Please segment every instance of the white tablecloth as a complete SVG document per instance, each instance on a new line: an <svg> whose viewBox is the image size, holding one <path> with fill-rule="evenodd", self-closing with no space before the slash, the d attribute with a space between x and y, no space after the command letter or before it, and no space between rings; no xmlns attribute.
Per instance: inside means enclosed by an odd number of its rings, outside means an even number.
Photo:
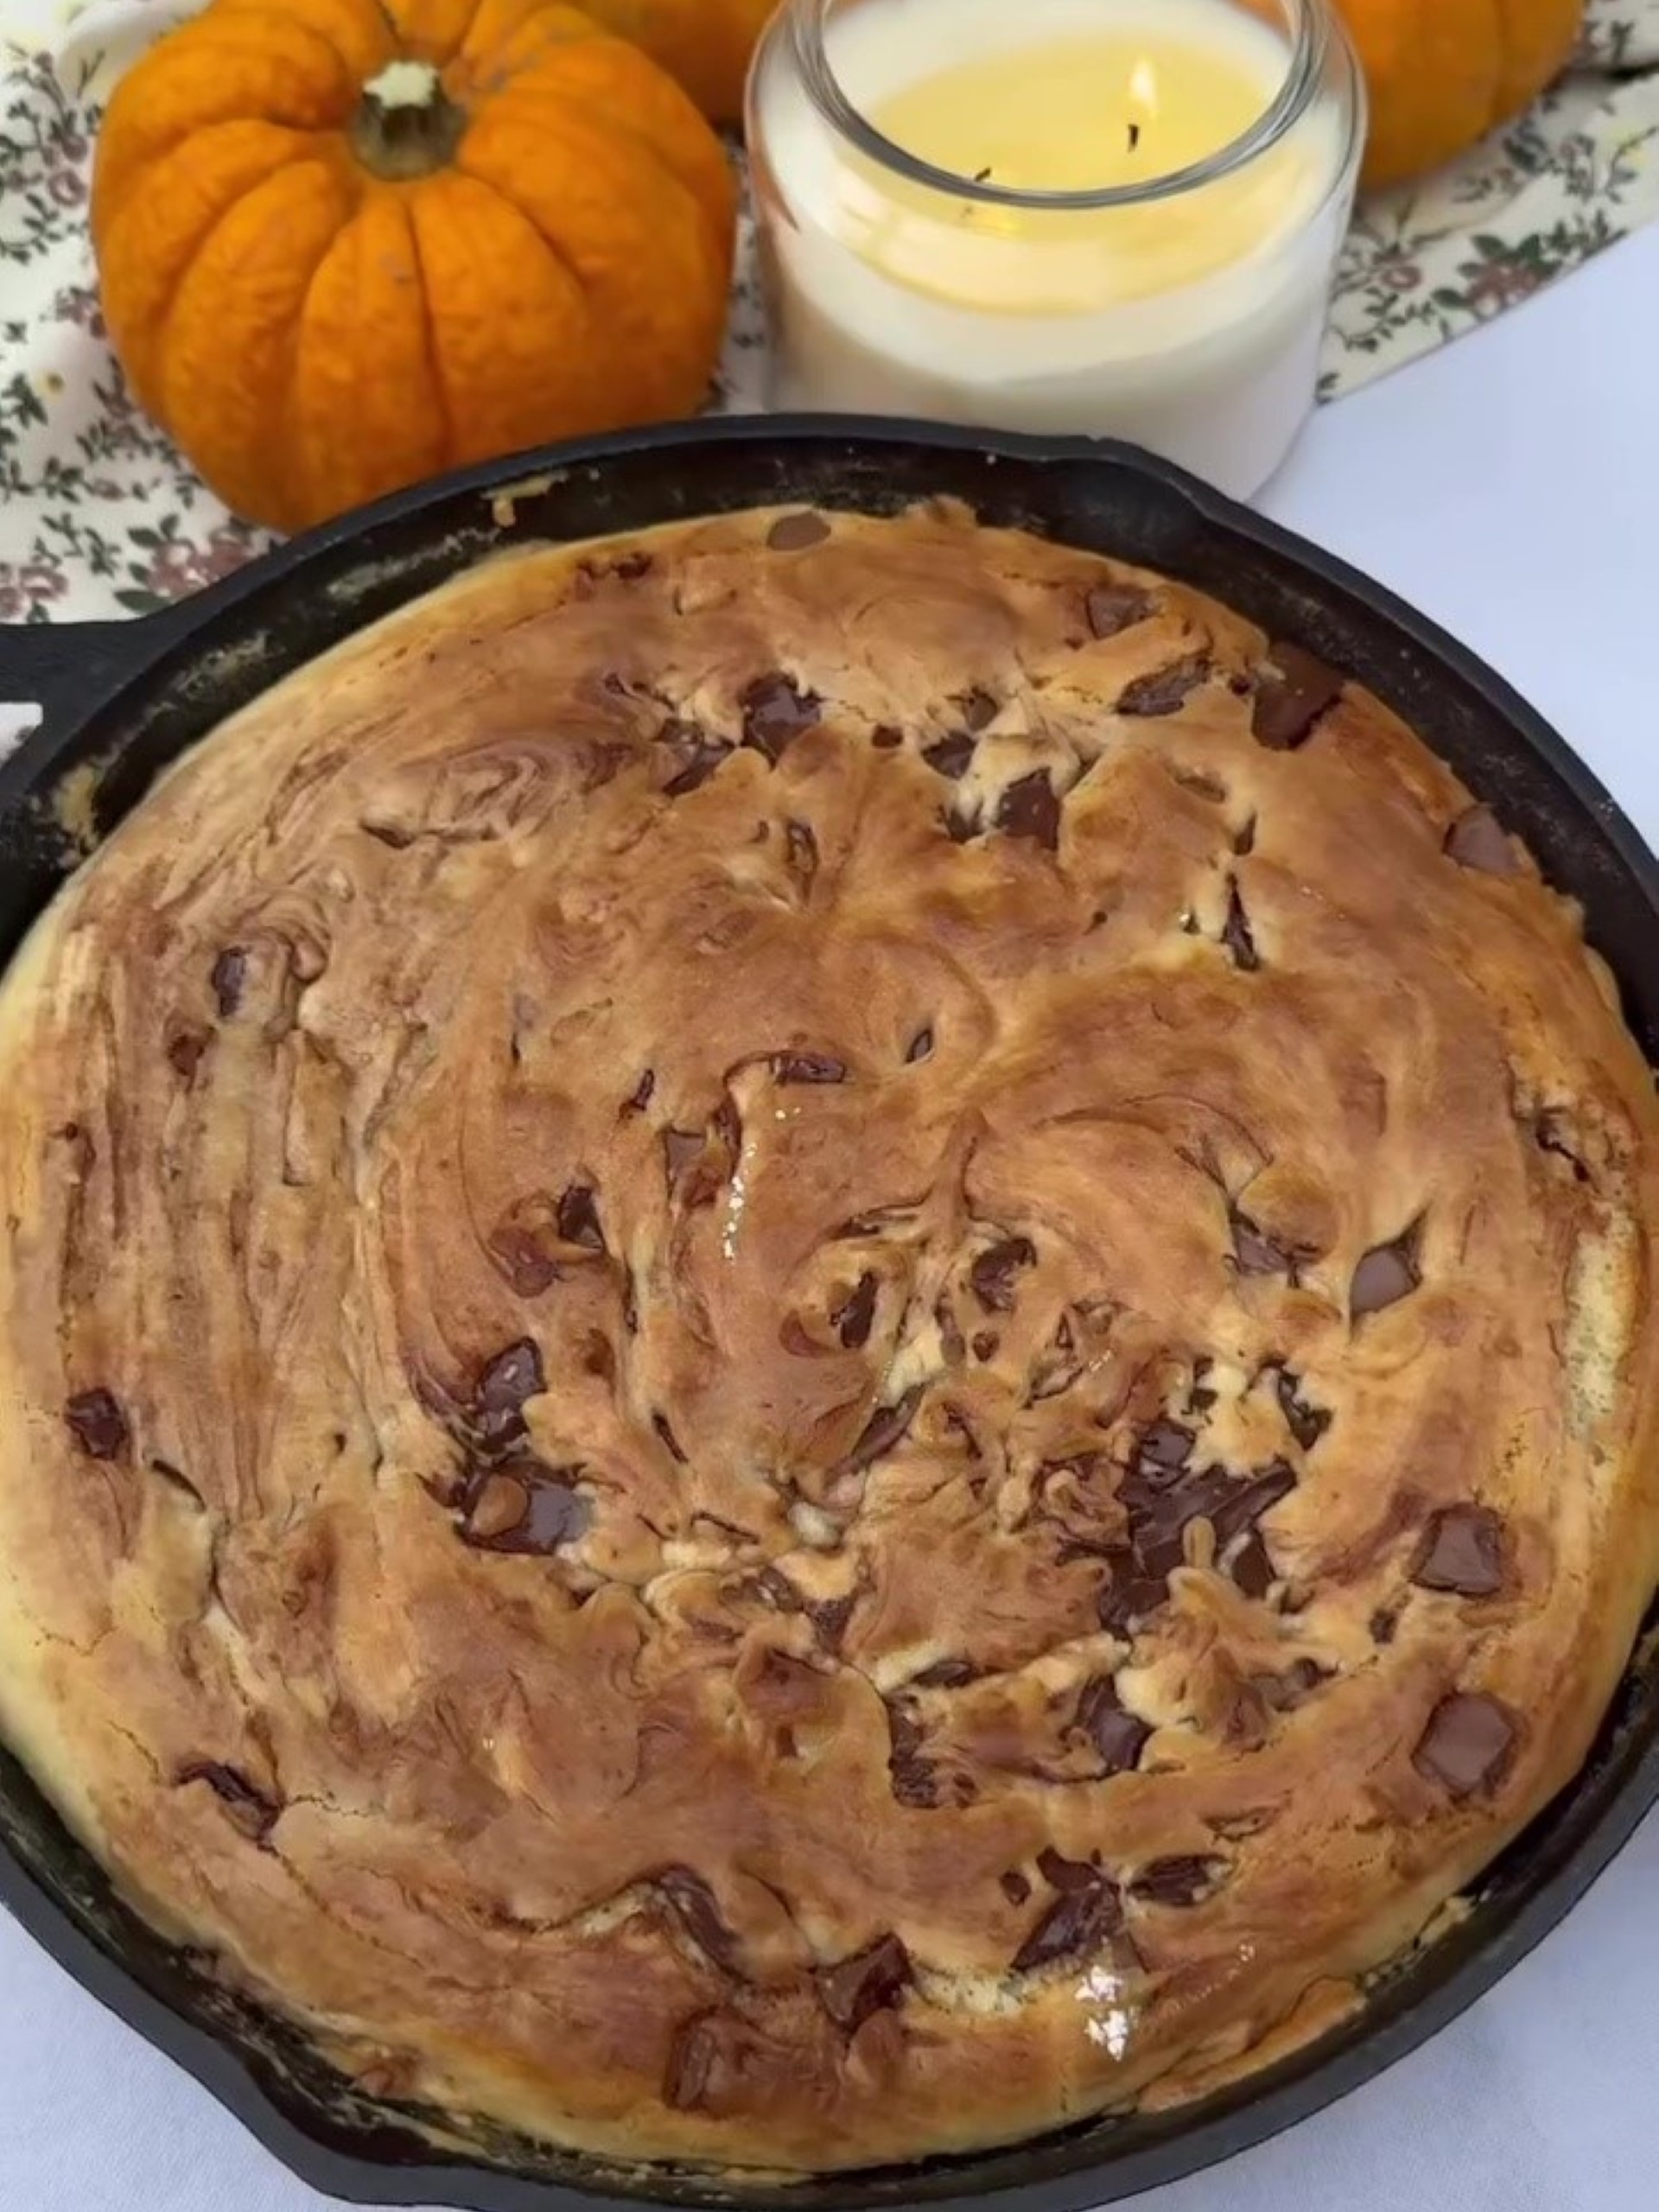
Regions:
<svg viewBox="0 0 1659 2212"><path fill-rule="evenodd" d="M1659 355L1659 230L1648 230L1518 313L1320 416L1264 505L1272 514L1366 568L1467 639L1535 699L1594 765L1651 840L1659 842L1659 651L1653 527L1659 505L1659 440L1653 425L1654 362ZM1633 2212L1659 2205L1659 2094L1656 2089L1655 1991L1659 1991L1659 1822L1653 1822L1565 1927L1459 2025L1347 2103L1221 2171L1145 2199L1147 2212ZM199 2090L99 2012L0 1914L0 2212L320 2212L321 2201L287 2177Z"/></svg>

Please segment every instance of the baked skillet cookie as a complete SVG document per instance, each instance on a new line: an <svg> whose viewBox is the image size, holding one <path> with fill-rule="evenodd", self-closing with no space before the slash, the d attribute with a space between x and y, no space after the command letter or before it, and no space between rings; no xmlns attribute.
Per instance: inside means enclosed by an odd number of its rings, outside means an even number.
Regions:
<svg viewBox="0 0 1659 2212"><path fill-rule="evenodd" d="M1654 1086L1577 918L1494 817L1376 700L1185 588L937 509L894 520L757 513L489 565L292 677L185 758L64 890L0 988L0 1147L14 1259L0 1341L0 1716L7 1737L143 1914L309 2029L372 2092L625 2158L820 2170L1014 2139L1106 2107L1178 2102L1279 2055L1338 2018L1582 1763L1655 1582Z"/></svg>

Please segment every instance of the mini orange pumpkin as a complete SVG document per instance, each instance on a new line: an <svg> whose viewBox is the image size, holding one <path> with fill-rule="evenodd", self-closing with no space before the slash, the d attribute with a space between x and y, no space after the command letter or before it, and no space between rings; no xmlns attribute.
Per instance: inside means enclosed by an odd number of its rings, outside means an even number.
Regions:
<svg viewBox="0 0 1659 2212"><path fill-rule="evenodd" d="M608 29L639 44L683 85L704 113L717 122L732 123L741 118L748 63L762 30L780 0L584 0L588 11Z"/></svg>
<svg viewBox="0 0 1659 2212"><path fill-rule="evenodd" d="M1421 174L1454 157L1529 103L1562 67L1572 54L1584 16L1584 0L1340 0L1367 75L1373 111L1363 177L1366 186L1388 186Z"/></svg>
<svg viewBox="0 0 1659 2212"><path fill-rule="evenodd" d="M232 509L278 528L296 528L442 468L575 434L692 411L705 392L724 325L734 230L734 186L721 146L686 94L639 49L600 31L586 14L549 0L214 0L206 12L158 43L116 88L98 146L92 219L108 327L136 393Z"/></svg>

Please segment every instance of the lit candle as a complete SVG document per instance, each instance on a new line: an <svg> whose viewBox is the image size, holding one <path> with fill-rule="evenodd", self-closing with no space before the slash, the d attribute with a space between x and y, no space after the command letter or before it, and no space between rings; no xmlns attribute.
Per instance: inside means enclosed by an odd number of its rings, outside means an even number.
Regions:
<svg viewBox="0 0 1659 2212"><path fill-rule="evenodd" d="M1313 403L1331 270L1351 206L1363 124L1357 69L1324 0L790 0L763 46L752 85L750 127L773 339L774 403L784 407L914 415L1007 429L1125 436L1182 462L1230 492L1248 495L1276 467Z"/></svg>

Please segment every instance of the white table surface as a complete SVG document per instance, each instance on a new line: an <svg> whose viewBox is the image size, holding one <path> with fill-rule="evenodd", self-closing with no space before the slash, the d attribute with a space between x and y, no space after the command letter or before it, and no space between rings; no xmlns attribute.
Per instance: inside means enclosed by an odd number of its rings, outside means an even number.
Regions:
<svg viewBox="0 0 1659 2212"><path fill-rule="evenodd" d="M1587 757L1650 839L1659 842L1659 731L1652 673L1659 658L1659 230L1649 230L1489 329L1322 413L1262 504L1272 515L1366 569L1466 640L1526 692ZM1659 2082L1655 2065L1659 1961L1659 1819L1653 1820L1565 1927L1459 2024L1346 2103L1219 2171L1141 2200L1149 2212L1650 2212L1659 2200ZM200 2091L86 1998L0 1913L0 2212L321 2212L324 2201L289 2177Z"/></svg>

